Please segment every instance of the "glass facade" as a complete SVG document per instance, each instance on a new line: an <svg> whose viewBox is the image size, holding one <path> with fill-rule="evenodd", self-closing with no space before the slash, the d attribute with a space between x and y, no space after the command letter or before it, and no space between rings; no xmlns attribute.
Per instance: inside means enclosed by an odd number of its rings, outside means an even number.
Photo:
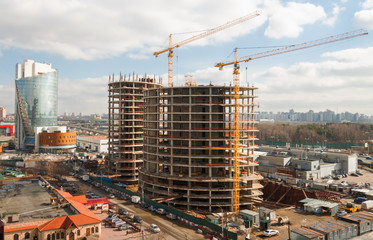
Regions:
<svg viewBox="0 0 373 240"><path fill-rule="evenodd" d="M32 128L40 126L57 126L58 84L57 72L55 70L54 72L46 73L41 75L25 78L21 78L16 80L16 84L21 97L23 101L23 105L29 120L30 124Z"/></svg>
<svg viewBox="0 0 373 240"><path fill-rule="evenodd" d="M35 76L16 79L16 85L23 103L23 108L32 129L35 127L44 126L57 126L58 90L58 81L57 70L52 72L46 73ZM22 136L25 122L21 114L16 114L16 133L19 143L19 147L21 149L27 139L34 136ZM16 103L17 113L20 113L20 106L18 103L16 97Z"/></svg>

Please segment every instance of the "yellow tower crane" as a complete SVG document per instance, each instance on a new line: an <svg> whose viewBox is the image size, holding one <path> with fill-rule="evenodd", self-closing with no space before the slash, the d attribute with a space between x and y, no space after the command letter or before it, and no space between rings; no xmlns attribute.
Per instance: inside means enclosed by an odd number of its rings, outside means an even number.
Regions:
<svg viewBox="0 0 373 240"><path fill-rule="evenodd" d="M223 63L218 63L214 66L222 70L224 66L233 65L234 100L234 131L233 148L225 148L228 150L233 150L234 183L233 184L233 212L237 213L239 210L239 176L240 172L239 159L239 153L241 148L239 144L240 140L239 119L239 96L239 79L240 75L239 68L239 63L244 62L248 62L252 60L299 50L313 47L330 43L338 41L344 40L369 34L366 30L361 29L355 31L349 32L320 39L299 44L287 46L285 47L259 53L249 56L238 58L237 53L237 48L235 49L234 54L234 61L227 62Z"/></svg>
<svg viewBox="0 0 373 240"><path fill-rule="evenodd" d="M201 33L189 38L177 43L173 44L172 41L172 34L169 35L169 46L168 48L161 51L155 52L152 54L156 57L157 57L161 54L168 51L169 52L168 57L168 86L171 87L173 86L173 49L184 45L199 39L206 37L215 33L223 30L238 24L253 18L259 16L259 12L255 12L237 19L236 20L230 21L220 26L213 28Z"/></svg>

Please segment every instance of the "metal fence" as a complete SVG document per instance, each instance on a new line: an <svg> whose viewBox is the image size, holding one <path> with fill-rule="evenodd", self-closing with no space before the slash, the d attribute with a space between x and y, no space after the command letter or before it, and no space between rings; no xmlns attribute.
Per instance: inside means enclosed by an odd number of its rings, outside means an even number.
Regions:
<svg viewBox="0 0 373 240"><path fill-rule="evenodd" d="M340 149L350 149L354 146L364 146L364 143L326 143L326 145L322 143L317 143L299 142L291 142L290 145L290 147L322 147L330 148L335 149L333 148ZM255 142L259 145L263 145L282 146L280 147L286 146L287 142L273 141L269 141L259 140Z"/></svg>
<svg viewBox="0 0 373 240"><path fill-rule="evenodd" d="M179 210L167 205L153 201L145 197L144 197L143 201L148 204L157 208L162 208L166 210L166 211L175 215L180 219L184 219L187 221L199 226L204 226L212 230L221 234L222 232L222 227L213 223L209 222L208 220L195 217L191 215L185 213ZM138 193L133 192L118 186L114 184L102 181L102 184L110 188L114 189L127 195L131 197L132 196L138 196L143 197ZM224 234L228 239L237 240L237 233L229 231L228 230L224 228L224 230L223 228ZM101 183L101 180L96 177L92 177L90 178L96 182Z"/></svg>

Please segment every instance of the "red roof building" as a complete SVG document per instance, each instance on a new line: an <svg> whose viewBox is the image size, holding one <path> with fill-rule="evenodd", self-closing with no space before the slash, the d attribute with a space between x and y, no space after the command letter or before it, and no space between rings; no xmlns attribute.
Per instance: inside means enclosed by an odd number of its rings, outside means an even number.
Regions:
<svg viewBox="0 0 373 240"><path fill-rule="evenodd" d="M94 235L95 237L99 238L101 234L101 219L88 209L84 204L87 204L87 200L85 196L73 196L66 192L60 190L54 189L57 198L59 203L64 204L69 207L73 214L43 220L22 222L10 223L6 223L4 229L4 240L23 239L49 240L60 239L74 240Z"/></svg>

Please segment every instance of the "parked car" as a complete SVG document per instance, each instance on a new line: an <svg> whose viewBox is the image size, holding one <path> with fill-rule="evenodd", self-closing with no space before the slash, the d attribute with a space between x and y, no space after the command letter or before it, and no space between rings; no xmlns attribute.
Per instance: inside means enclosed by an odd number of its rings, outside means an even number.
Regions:
<svg viewBox="0 0 373 240"><path fill-rule="evenodd" d="M127 217L130 219L132 219L136 216L132 213L127 213Z"/></svg>
<svg viewBox="0 0 373 240"><path fill-rule="evenodd" d="M156 233L160 232L160 228L155 224L151 224L150 226L152 231Z"/></svg>
<svg viewBox="0 0 373 240"><path fill-rule="evenodd" d="M263 235L268 237L278 235L279 233L279 231L277 230L270 229L266 230L263 234Z"/></svg>
<svg viewBox="0 0 373 240"><path fill-rule="evenodd" d="M358 177L359 175L355 173L352 173L349 175L353 176Z"/></svg>
<svg viewBox="0 0 373 240"><path fill-rule="evenodd" d="M125 208L120 208L118 212L120 214L126 215L128 212Z"/></svg>
<svg viewBox="0 0 373 240"><path fill-rule="evenodd" d="M150 210L153 212L154 212L158 209L156 207L152 206L150 206Z"/></svg>
<svg viewBox="0 0 373 240"><path fill-rule="evenodd" d="M360 172L357 172L355 173L361 176L364 174Z"/></svg>
<svg viewBox="0 0 373 240"><path fill-rule="evenodd" d="M110 194L107 196L111 199L114 199L115 197L115 195L114 194Z"/></svg>
<svg viewBox="0 0 373 240"><path fill-rule="evenodd" d="M175 214L169 213L168 212L167 217L173 220L177 219L177 216Z"/></svg>
<svg viewBox="0 0 373 240"><path fill-rule="evenodd" d="M115 224L115 227L118 227L122 225L127 224L122 220L115 222L114 226Z"/></svg>
<svg viewBox="0 0 373 240"><path fill-rule="evenodd" d="M354 203L358 203L359 204L363 202L369 200L365 197L358 197L354 199Z"/></svg>
<svg viewBox="0 0 373 240"><path fill-rule="evenodd" d="M130 229L131 227L131 226L127 224L123 224L119 226L118 229L118 230L122 231L123 230Z"/></svg>
<svg viewBox="0 0 373 240"><path fill-rule="evenodd" d="M109 209L115 209L116 205L112 203L109 203Z"/></svg>
<svg viewBox="0 0 373 240"><path fill-rule="evenodd" d="M157 213L162 215L166 215L167 213L167 211L165 209L161 208L160 208L156 210Z"/></svg>
<svg viewBox="0 0 373 240"><path fill-rule="evenodd" d="M147 208L151 206L147 203L145 202L144 201L142 205L144 208Z"/></svg>
<svg viewBox="0 0 373 240"><path fill-rule="evenodd" d="M135 216L133 219L134 222L141 223L142 222L142 218L139 216Z"/></svg>
<svg viewBox="0 0 373 240"><path fill-rule="evenodd" d="M346 215L348 213L344 210L341 210L337 212L336 215L337 217Z"/></svg>

